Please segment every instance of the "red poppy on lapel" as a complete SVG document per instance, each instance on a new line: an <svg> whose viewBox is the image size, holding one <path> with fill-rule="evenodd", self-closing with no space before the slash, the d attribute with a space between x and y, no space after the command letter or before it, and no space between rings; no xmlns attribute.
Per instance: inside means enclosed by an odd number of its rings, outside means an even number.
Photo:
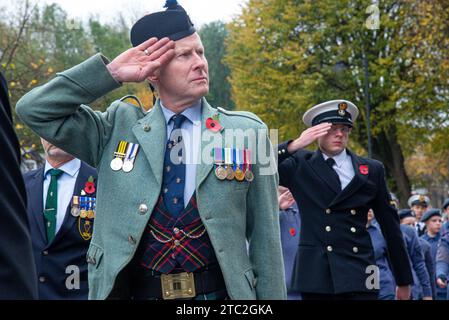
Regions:
<svg viewBox="0 0 449 320"><path fill-rule="evenodd" d="M93 176L90 176L88 180L85 185L84 191L88 194L92 194L95 193L96 190Z"/></svg>
<svg viewBox="0 0 449 320"><path fill-rule="evenodd" d="M364 175L368 175L369 171L369 169L367 165L360 165L359 168L360 173Z"/></svg>
<svg viewBox="0 0 449 320"><path fill-rule="evenodd" d="M218 115L216 115L211 118L208 118L206 121L206 128L212 131L213 132L219 132L222 128L219 122Z"/></svg>
<svg viewBox="0 0 449 320"><path fill-rule="evenodd" d="M289 230L291 236L294 237L296 235L296 231L295 228L291 227Z"/></svg>

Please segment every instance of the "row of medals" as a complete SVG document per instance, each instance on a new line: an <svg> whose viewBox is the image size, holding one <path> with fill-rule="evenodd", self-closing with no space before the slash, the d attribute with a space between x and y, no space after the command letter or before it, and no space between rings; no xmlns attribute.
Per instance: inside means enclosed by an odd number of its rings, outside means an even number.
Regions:
<svg viewBox="0 0 449 320"><path fill-rule="evenodd" d="M251 170L247 169L245 172L238 167L237 167L235 171L233 170L232 166L227 166L223 167L222 165L218 165L218 166L215 170L215 174L218 179L221 180L234 180L234 179L241 182L245 180L249 182L253 181L254 179L254 175Z"/></svg>
<svg viewBox="0 0 449 320"><path fill-rule="evenodd" d="M79 217L83 219L94 219L95 217L95 211L92 209L87 210L83 209L80 210L79 206L77 205L73 205L71 209L71 213L73 217Z"/></svg>

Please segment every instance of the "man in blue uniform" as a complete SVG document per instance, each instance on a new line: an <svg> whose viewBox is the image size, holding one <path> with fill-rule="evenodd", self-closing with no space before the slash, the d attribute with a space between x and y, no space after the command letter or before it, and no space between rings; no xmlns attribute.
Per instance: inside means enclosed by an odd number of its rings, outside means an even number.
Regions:
<svg viewBox="0 0 449 320"><path fill-rule="evenodd" d="M446 290L447 292L446 299L449 300L449 289L447 285L449 277L449 232L447 232L442 235L439 246L438 246L436 262L436 271L437 283L438 287L442 290Z"/></svg>
<svg viewBox="0 0 449 320"><path fill-rule="evenodd" d="M423 216L423 214L428 210L430 203L430 198L424 195L413 195L408 199L408 204L414 215L416 219L416 227L415 227L418 233L418 236L422 236L425 232L425 225L421 220Z"/></svg>
<svg viewBox="0 0 449 320"><path fill-rule="evenodd" d="M421 220L426 226L425 230L425 234L420 237L425 240L430 244L432 257L434 266L436 267L436 260L438 245L440 241L441 237L442 217L441 213L439 209L429 209L423 216ZM442 290L438 285L436 288L436 300L446 300L446 290ZM436 270L433 270L434 275Z"/></svg>
<svg viewBox="0 0 449 320"><path fill-rule="evenodd" d="M395 300L395 283L393 275L390 268L389 263L388 252L386 243L379 226L374 218L374 214L371 209L368 213L368 220L367 229L370 235L373 247L376 264L379 269L380 280L379 283L379 300Z"/></svg>
<svg viewBox="0 0 449 320"><path fill-rule="evenodd" d="M21 156L19 142L15 133L13 125L7 83L0 72L0 144L2 151L0 158L0 252L0 300L13 299L37 299L36 271L33 264L32 247L26 210L26 191L20 169L20 162Z"/></svg>
<svg viewBox="0 0 449 320"><path fill-rule="evenodd" d="M290 191L286 187L278 186L279 198L279 207L280 211L279 213L282 249L284 261L284 266L288 300L300 300L301 298L300 292L294 290L292 286L292 274L299 243L300 231L300 217L297 205Z"/></svg>
<svg viewBox="0 0 449 320"><path fill-rule="evenodd" d="M347 149L349 136L358 114L358 109L353 103L343 100L333 100L314 106L304 114L303 121L309 127L296 139L281 144L278 148L280 184L288 188L292 193L297 202L301 216L302 227L299 248L293 276L293 285L301 292L303 299L378 299L378 291L373 287L367 287L367 270L376 264L370 237L366 227L368 210L372 207L386 240L393 272L398 286L397 291L397 299L409 299L412 276L396 209L390 205L390 197L386 184L383 165L378 161L360 157ZM304 149L317 140L319 148L315 153Z"/></svg>
<svg viewBox="0 0 449 320"><path fill-rule="evenodd" d="M44 167L26 173L24 177L28 196L28 214L33 245L35 263L38 275L39 300L61 300L65 299L87 300L88 296L87 262L86 256L93 230L93 225L95 214L97 173L95 169L75 158L71 155L42 139L42 143L45 153L46 162Z"/></svg>

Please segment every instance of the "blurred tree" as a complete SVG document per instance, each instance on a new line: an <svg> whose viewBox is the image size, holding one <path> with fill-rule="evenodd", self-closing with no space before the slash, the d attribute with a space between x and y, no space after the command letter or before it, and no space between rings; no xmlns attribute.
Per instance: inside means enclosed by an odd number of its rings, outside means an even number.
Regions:
<svg viewBox="0 0 449 320"><path fill-rule="evenodd" d="M205 54L209 64L210 88L209 94L207 97L208 102L213 106L218 107L222 107L229 110L233 110L235 106L231 96L231 87L228 80L230 72L228 66L224 63L223 58L225 56L226 50L225 40L227 36L226 26L223 22L218 21L203 25L199 31L205 50Z"/></svg>
<svg viewBox="0 0 449 320"><path fill-rule="evenodd" d="M56 73L70 68L100 51L111 59L130 47L129 30L121 17L115 25L104 24L92 17L86 26L79 20L70 18L65 11L56 4L39 6L28 0L22 0L16 3L16 7L10 9L13 15L9 16L0 12L0 67L9 82L11 102L14 106L20 97L35 87L44 84L54 77ZM148 95L145 84L127 84L91 104L94 109L104 111L111 102L128 94L134 94L140 91ZM39 138L27 127L21 124L20 120L16 118L16 130L24 149L41 149Z"/></svg>
<svg viewBox="0 0 449 320"><path fill-rule="evenodd" d="M228 54L225 60L231 68L231 82L234 101L238 107L256 112L270 125L280 129L281 138L294 137L303 129L300 119L305 110L322 101L343 98L354 101L362 111L356 129L353 133L353 140L367 151L367 111L366 104L369 100L372 131L372 155L384 163L393 189L403 205L410 194L410 183L404 164L404 157L413 154L417 144L426 143L447 124L449 93L448 26L446 22L449 17L448 1L423 0L418 2L385 0L370 8L372 1L350 0L335 1L287 0L250 0L240 16L229 25ZM376 13L380 14L377 27Z"/></svg>

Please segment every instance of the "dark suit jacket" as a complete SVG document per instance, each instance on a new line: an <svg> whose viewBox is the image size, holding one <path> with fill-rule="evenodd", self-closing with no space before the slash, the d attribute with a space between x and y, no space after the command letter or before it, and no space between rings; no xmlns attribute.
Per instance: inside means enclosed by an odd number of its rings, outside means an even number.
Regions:
<svg viewBox="0 0 449 320"><path fill-rule="evenodd" d="M26 193L20 169L20 152L19 143L13 128L6 81L0 73L0 144L1 148L0 167L1 172L0 177L0 288L0 299L37 299L36 274L33 263L32 248L26 212Z"/></svg>
<svg viewBox="0 0 449 320"><path fill-rule="evenodd" d="M66 299L78 299L83 300L88 298L87 267L86 255L90 242L83 239L78 229L78 218L73 217L70 212L71 208L70 204L68 205L64 221L60 229L51 243L47 244L46 231L44 226L43 209L43 192L44 168L40 168L26 173L24 177L28 195L28 212L36 267L39 280L38 286L39 292L39 299L51 300L55 299L59 300ZM75 185L74 194L79 196L90 176L93 176L96 181L97 177L97 170L82 162ZM80 288L69 290L66 285L66 281L71 273L66 274L66 268L71 265L78 266L80 273Z"/></svg>
<svg viewBox="0 0 449 320"><path fill-rule="evenodd" d="M298 205L301 217L300 243L292 281L294 286L301 292L330 294L337 294L349 292L376 292L366 287L366 281L373 272L367 273L367 267L376 265L371 240L366 228L368 210L372 208L386 240L394 275L398 285L408 285L413 283L412 276L402 234L399 225L399 220L396 210L390 206L390 199L385 180L383 165L378 161L359 157L348 151L354 166L355 176L348 186L340 192L331 169L325 162L321 151L312 152L301 149L291 156L287 150L287 142L279 145L279 166L280 184L290 189Z"/></svg>

